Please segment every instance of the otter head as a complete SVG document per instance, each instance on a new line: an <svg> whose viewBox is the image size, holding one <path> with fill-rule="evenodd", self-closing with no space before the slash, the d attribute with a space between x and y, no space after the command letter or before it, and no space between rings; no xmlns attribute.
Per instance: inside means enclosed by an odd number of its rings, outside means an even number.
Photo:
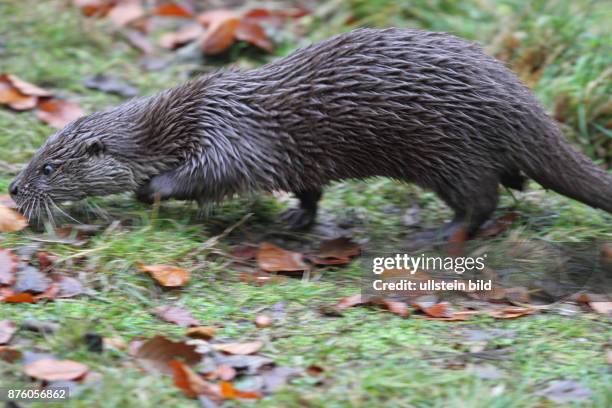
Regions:
<svg viewBox="0 0 612 408"><path fill-rule="evenodd" d="M127 119L130 117L114 109L106 112L99 112L76 120L49 138L10 185L9 191L19 208L28 218L51 217L58 203L79 200L89 196L99 196L133 190L137 187L133 170L129 163L136 149L130 144L133 122Z"/></svg>

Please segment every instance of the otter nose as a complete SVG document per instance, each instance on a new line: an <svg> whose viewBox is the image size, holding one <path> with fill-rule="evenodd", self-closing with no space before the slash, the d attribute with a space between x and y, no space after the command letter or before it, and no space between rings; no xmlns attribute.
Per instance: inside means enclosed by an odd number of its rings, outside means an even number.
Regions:
<svg viewBox="0 0 612 408"><path fill-rule="evenodd" d="M12 197L16 197L18 194L19 190L18 185L16 181L13 181L9 186L9 192Z"/></svg>

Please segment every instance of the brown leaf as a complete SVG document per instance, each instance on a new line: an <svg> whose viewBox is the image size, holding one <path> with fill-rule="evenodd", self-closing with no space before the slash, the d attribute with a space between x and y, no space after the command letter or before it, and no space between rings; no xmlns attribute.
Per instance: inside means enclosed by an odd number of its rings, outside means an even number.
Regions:
<svg viewBox="0 0 612 408"><path fill-rule="evenodd" d="M317 376L323 373L325 370L324 368L318 365L314 364L309 366L308 366L306 370L306 373L311 376Z"/></svg>
<svg viewBox="0 0 612 408"><path fill-rule="evenodd" d="M342 298L337 304L335 309L342 310L358 305L365 303L365 301L360 293L344 298Z"/></svg>
<svg viewBox="0 0 612 408"><path fill-rule="evenodd" d="M0 195L0 205L2 205L11 209L15 210L19 207L17 205L10 195L6 194L2 194L4 195Z"/></svg>
<svg viewBox="0 0 612 408"><path fill-rule="evenodd" d="M260 314L255 317L255 324L257 328L264 328L268 327L272 325L273 321L272 317L266 314Z"/></svg>
<svg viewBox="0 0 612 408"><path fill-rule="evenodd" d="M19 213L5 206L0 204L0 232L14 232L19 231L23 229L28 225L27 221L25 217Z"/></svg>
<svg viewBox="0 0 612 408"><path fill-rule="evenodd" d="M124 35L127 40L132 46L146 55L153 53L154 49L153 46L149 40L144 34L137 30L127 30Z"/></svg>
<svg viewBox="0 0 612 408"><path fill-rule="evenodd" d="M194 12L182 6L172 3L165 3L156 7L152 12L154 15L172 17L192 17Z"/></svg>
<svg viewBox="0 0 612 408"><path fill-rule="evenodd" d="M597 313L607 315L612 314L612 302L608 301L603 302L601 301L597 301L593 302L589 302L589 306Z"/></svg>
<svg viewBox="0 0 612 408"><path fill-rule="evenodd" d="M36 303L36 299L35 298L32 294L28 293L12 293L14 294L5 295L2 299L3 302L8 303Z"/></svg>
<svg viewBox="0 0 612 408"><path fill-rule="evenodd" d="M43 293L49 288L52 282L47 275L31 265L25 265L19 269L16 275L16 281L12 288L17 292Z"/></svg>
<svg viewBox="0 0 612 408"><path fill-rule="evenodd" d="M162 47L171 49L175 49L180 47L201 37L204 32L204 29L200 25L196 24L187 24L179 29L178 31L163 34L160 38L159 43Z"/></svg>
<svg viewBox="0 0 612 408"><path fill-rule="evenodd" d="M325 241L321 243L318 253L308 259L314 263L324 265L338 265L350 263L351 259L361 253L361 246L351 241L351 239L346 237L341 237L339 238Z"/></svg>
<svg viewBox="0 0 612 408"><path fill-rule="evenodd" d="M519 212L510 212L506 214L493 220L490 220L483 225L478 232L476 236L484 238L493 237L499 235L507 230L519 217Z"/></svg>
<svg viewBox="0 0 612 408"><path fill-rule="evenodd" d="M505 308L495 309L488 311L489 315L497 319L512 319L532 314L536 311L530 308L524 307L507 307Z"/></svg>
<svg viewBox="0 0 612 408"><path fill-rule="evenodd" d="M258 251L258 247L251 245L239 245L231 248L230 252L229 252L232 257L237 258L243 260L250 260L255 259Z"/></svg>
<svg viewBox="0 0 612 408"><path fill-rule="evenodd" d="M14 75L8 74L0 75L0 82L8 82L17 90L22 94L27 96L48 97L52 96L50 92L25 81Z"/></svg>
<svg viewBox="0 0 612 408"><path fill-rule="evenodd" d="M24 372L29 376L40 380L51 381L74 380L83 377L89 370L88 366L84 364L69 360L42 359L29 364L28 364L23 367Z"/></svg>
<svg viewBox="0 0 612 408"><path fill-rule="evenodd" d="M179 307L167 306L160 306L155 309L155 315L161 319L168 322L177 324L182 327L199 326L200 322L194 318L190 311Z"/></svg>
<svg viewBox="0 0 612 408"><path fill-rule="evenodd" d="M8 346L0 346L0 360L3 361L10 363L14 363L22 359L22 354L19 350L12 348Z"/></svg>
<svg viewBox="0 0 612 408"><path fill-rule="evenodd" d="M216 55L222 53L232 46L236 39L235 34L241 20L237 17L232 17L221 21L216 21L209 26L202 39L202 49L205 54L210 55Z"/></svg>
<svg viewBox="0 0 612 408"><path fill-rule="evenodd" d="M198 363L201 359L202 355L196 352L196 346L187 344L184 342L174 342L162 336L158 335L142 343L133 354L145 368L148 372L160 372L166 374L172 374L172 371L168 365L169 361L178 359L182 360L188 365L193 365Z"/></svg>
<svg viewBox="0 0 612 408"><path fill-rule="evenodd" d="M214 378L219 379L223 381L230 381L234 379L236 377L237 373L236 369L235 369L231 366L224 364L219 364L216 368L213 374Z"/></svg>
<svg viewBox="0 0 612 408"><path fill-rule="evenodd" d="M450 304L447 302L442 302L429 306L420 308L420 310L430 317L437 318L449 318L453 316L453 312L450 309ZM415 306L416 308L416 303Z"/></svg>
<svg viewBox="0 0 612 408"><path fill-rule="evenodd" d="M16 277L16 272L18 268L19 264L19 260L17 256L11 250L7 249L0 248L0 285L11 285L15 283Z"/></svg>
<svg viewBox="0 0 612 408"><path fill-rule="evenodd" d="M270 243L265 242L260 245L256 258L259 266L262 270L269 272L277 272L281 271L285 272L300 271L305 271L308 267L303 261L303 254L296 252L285 250Z"/></svg>
<svg viewBox="0 0 612 408"><path fill-rule="evenodd" d="M0 79L0 104L7 105L11 108L15 110L28 110L33 109L36 105L38 101L38 97L32 96L24 95L20 92L11 84Z"/></svg>
<svg viewBox="0 0 612 408"><path fill-rule="evenodd" d="M0 345L3 345L9 343L14 333L16 332L17 328L16 324L14 322L7 320L0 320Z"/></svg>
<svg viewBox="0 0 612 408"><path fill-rule="evenodd" d="M183 391L186 396L190 398L195 398L199 395L205 395L217 402L222 402L221 393L218 385L208 383L201 377L190 369L187 365L180 361L176 360L170 360L168 365L172 372L175 386Z"/></svg>
<svg viewBox="0 0 612 408"><path fill-rule="evenodd" d="M38 105L37 117L42 121L55 128L59 129L64 128L67 124L84 115L83 109L75 103L59 99L51 99L40 102Z"/></svg>
<svg viewBox="0 0 612 408"><path fill-rule="evenodd" d="M254 354L262 348L264 344L262 341L252 341L254 342L238 343L231 343L217 344L211 345L215 350L234 355L245 355Z"/></svg>
<svg viewBox="0 0 612 408"><path fill-rule="evenodd" d="M408 317L410 313L409 312L407 306L404 302L395 301L391 301L383 298L382 303L389 311L402 317Z"/></svg>
<svg viewBox="0 0 612 408"><path fill-rule="evenodd" d="M216 333L217 328L208 326L200 326L196 327L189 328L186 332L186 336L193 338L208 340L212 339Z"/></svg>
<svg viewBox="0 0 612 408"><path fill-rule="evenodd" d="M239 18L237 14L230 10L219 9L219 10L208 11L198 15L197 20L199 23L205 27L209 27L229 19Z"/></svg>
<svg viewBox="0 0 612 408"><path fill-rule="evenodd" d="M254 45L270 53L273 52L274 48L272 43L269 39L264 29L256 22L246 20L242 20L236 29L235 34L235 38L238 40L244 41Z"/></svg>
<svg viewBox="0 0 612 408"><path fill-rule="evenodd" d="M185 285L190 280L190 273L185 269L169 265L160 264L148 265L138 262L137 266L141 271L149 273L158 283L165 287L177 287Z"/></svg>
<svg viewBox="0 0 612 408"><path fill-rule="evenodd" d="M221 389L221 394L223 398L228 399L258 399L262 398L261 394L255 392L251 392L241 391L235 388L234 388L233 384L225 381L221 381L220 385Z"/></svg>
<svg viewBox="0 0 612 408"><path fill-rule="evenodd" d="M41 252L43 251L35 253L38 260L40 266L42 270L49 270L52 268L53 264L57 259L57 257L47 252Z"/></svg>
<svg viewBox="0 0 612 408"><path fill-rule="evenodd" d="M109 11L113 8L117 1L115 0L73 0L74 5L80 8L83 14L87 17L103 17L107 15Z"/></svg>
<svg viewBox="0 0 612 408"><path fill-rule="evenodd" d="M139 19L145 15L145 11L141 3L141 0L123 0L110 10L107 16L112 23L117 27L122 27L126 26L132 22Z"/></svg>
<svg viewBox="0 0 612 408"><path fill-rule="evenodd" d="M72 277L64 276L60 276L56 278L56 282L58 286L57 298L69 298L84 294L86 290L82 283L78 280Z"/></svg>

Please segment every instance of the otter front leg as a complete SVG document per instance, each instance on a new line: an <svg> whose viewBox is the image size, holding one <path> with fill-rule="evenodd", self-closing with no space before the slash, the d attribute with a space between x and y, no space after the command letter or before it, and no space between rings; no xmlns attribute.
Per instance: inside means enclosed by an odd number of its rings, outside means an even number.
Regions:
<svg viewBox="0 0 612 408"><path fill-rule="evenodd" d="M175 170L157 175L150 180L136 191L136 196L139 201L150 204L154 202L158 199L163 201L172 198L182 200L187 200L196 198L192 190L194 185L195 180L190 179L194 176L185 175L180 168Z"/></svg>
<svg viewBox="0 0 612 408"><path fill-rule="evenodd" d="M295 196L299 199L299 206L294 208L290 208L281 215L281 220L287 223L291 229L297 230L301 229L305 229L313 225L315 221L318 207L318 203L322 195L322 190L318 188L314 188L294 192Z"/></svg>

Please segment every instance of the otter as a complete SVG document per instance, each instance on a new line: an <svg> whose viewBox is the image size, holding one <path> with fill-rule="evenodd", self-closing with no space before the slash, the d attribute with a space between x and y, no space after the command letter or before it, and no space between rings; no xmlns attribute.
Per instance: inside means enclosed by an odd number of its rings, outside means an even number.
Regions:
<svg viewBox="0 0 612 408"><path fill-rule="evenodd" d="M48 139L10 186L10 194L29 218L49 212L60 202L78 200L88 196L134 191L140 200L151 203L155 198L214 202L237 193L280 190L294 192L300 204L286 215L293 227L302 228L313 225L324 185L337 180L387 177L413 183L435 192L454 212L454 218L445 229L449 234L459 228L473 234L497 207L500 185L520 190L528 176L546 188L612 213L612 176L572 147L535 97L503 63L485 54L480 46L449 34L407 29L383 29L360 29L332 37L256 69L218 71L151 96L131 100L117 107L80 118Z"/></svg>

